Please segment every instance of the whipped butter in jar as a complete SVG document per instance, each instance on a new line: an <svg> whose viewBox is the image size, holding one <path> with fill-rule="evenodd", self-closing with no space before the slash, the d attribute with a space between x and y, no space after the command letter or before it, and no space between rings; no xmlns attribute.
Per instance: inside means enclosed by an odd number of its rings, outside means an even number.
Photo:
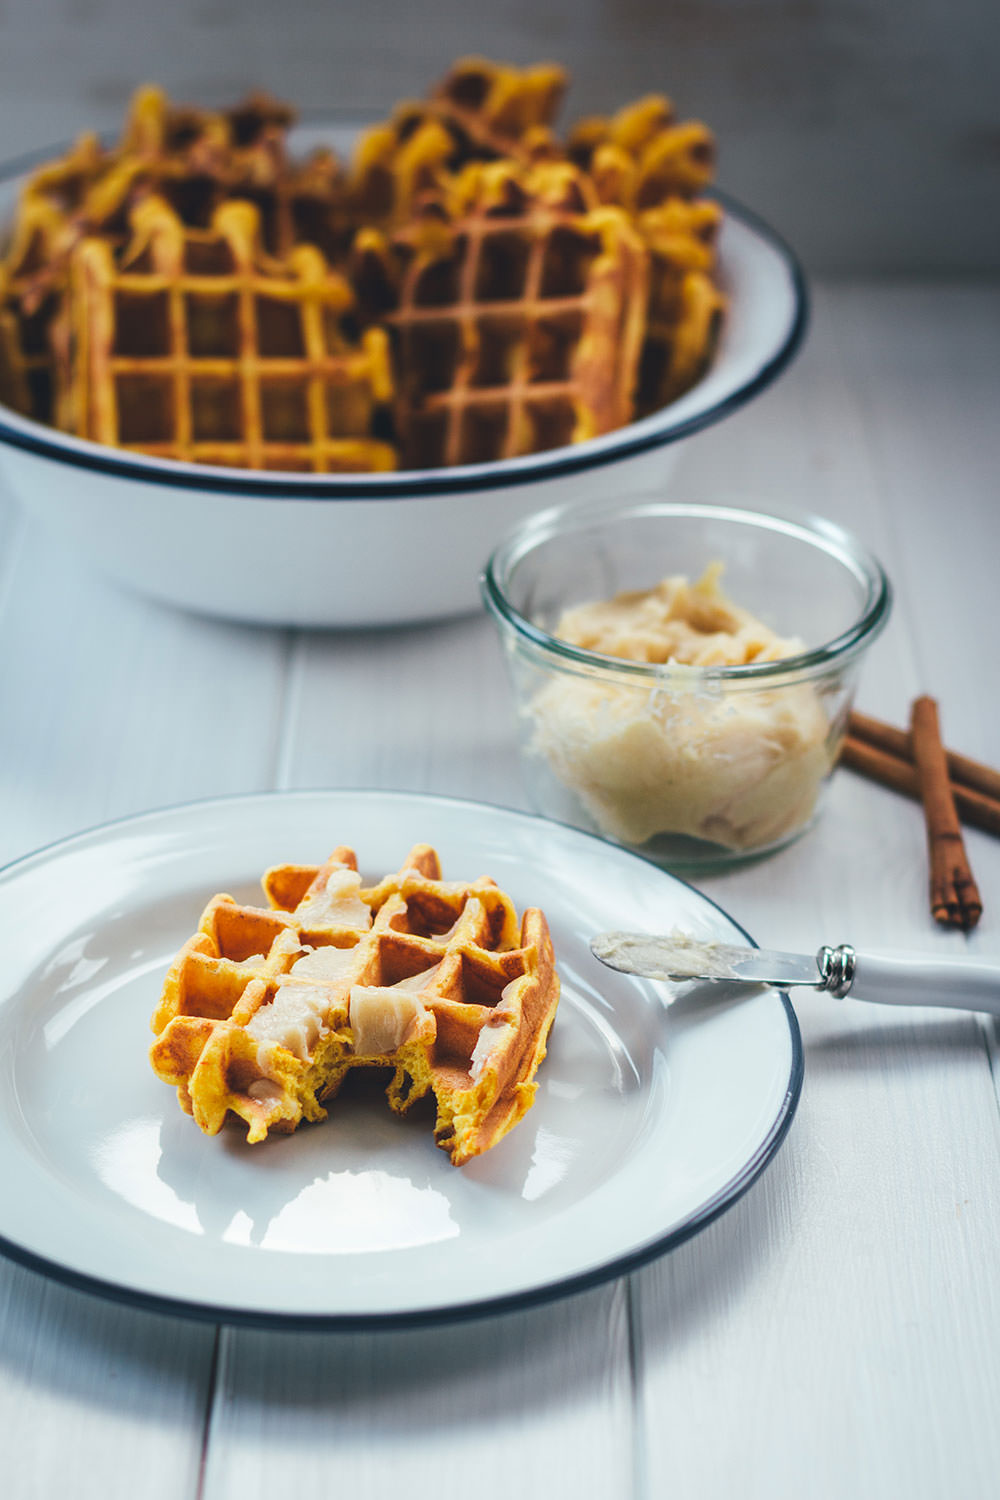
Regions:
<svg viewBox="0 0 1000 1500"><path fill-rule="evenodd" d="M773 851L801 834L816 818L842 741L863 657L889 617L892 590L878 561L849 533L820 517L777 515L730 505L613 499L565 504L522 522L494 551L481 578L484 603L496 623L512 686L526 789L537 812L624 845L665 867L710 867Z"/></svg>
<svg viewBox="0 0 1000 1500"><path fill-rule="evenodd" d="M820 788L832 766L827 719L817 691L810 682L733 692L700 669L780 661L802 653L802 642L781 637L725 595L721 587L722 565L714 562L694 584L682 576L669 577L650 590L629 592L564 611L552 631L557 638L601 656L666 666L671 670L653 685L621 680L611 674L563 675L541 685L534 700L534 748L565 788L574 793L600 832L623 843L642 845L659 835L682 835L741 852L770 846L809 823Z"/></svg>

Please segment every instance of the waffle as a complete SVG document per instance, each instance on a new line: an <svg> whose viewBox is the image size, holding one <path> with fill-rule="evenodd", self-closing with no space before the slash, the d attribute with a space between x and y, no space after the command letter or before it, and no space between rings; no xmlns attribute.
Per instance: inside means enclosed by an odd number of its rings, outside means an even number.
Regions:
<svg viewBox="0 0 1000 1500"><path fill-rule="evenodd" d="M715 139L701 122L679 120L668 99L652 94L611 115L582 120L562 139L552 126L567 76L555 65L518 68L469 57L456 62L423 99L399 104L386 120L363 134L347 168L327 149L297 161L287 146L292 108L262 93L222 112L177 105L155 86L136 91L119 142L104 149L92 135L30 177L0 271L0 401L64 430L122 447L215 464L317 471L417 468L500 460L585 440L647 415L681 396L710 364L726 310L715 267L720 208L704 194L714 172ZM136 253L134 217L162 213L166 204L201 257L212 238L241 243L240 270L204 272L216 285L198 285L199 329L211 323L205 299L225 298L224 274L236 275L247 301L303 302L292 346L308 349L308 362L292 371L292 347L263 352L256 344L250 315L215 354L217 370L188 347L195 327L175 297L169 339L153 317L150 349L124 304L153 294L147 252ZM157 276L182 261L165 230L156 240ZM234 203L255 208L252 252L247 244ZM336 311L345 289L350 281L355 306Z"/></svg>
<svg viewBox="0 0 1000 1500"><path fill-rule="evenodd" d="M592 117L578 123L569 133L566 147L570 158L592 177L602 201L618 204L637 213L675 197L690 198L706 190L714 177L716 155L713 133L699 121L678 121L671 102L661 95L648 95L609 117Z"/></svg>
<svg viewBox="0 0 1000 1500"><path fill-rule="evenodd" d="M446 173L453 148L452 137L440 122L423 111L416 115L398 113L388 121L370 128L359 139L352 160L348 190L349 211L352 222L361 230L373 227L387 229L404 222L410 217L425 191L439 187Z"/></svg>
<svg viewBox="0 0 1000 1500"><path fill-rule="evenodd" d="M345 330L354 300L349 286L314 247L298 245L284 262L267 257L260 248L258 211L246 201L222 203L207 231L186 229L164 201L149 197L134 206L131 241L119 258L105 239L88 237L73 248L67 325L58 342L65 350L57 411L61 426L81 437L159 456L227 466L318 472L387 469L395 464L393 448L370 437L378 410L391 393L386 334L375 328L353 343Z"/></svg>
<svg viewBox="0 0 1000 1500"><path fill-rule="evenodd" d="M263 246L280 257L298 243L316 244L328 257L342 253L348 240L342 167L330 151L319 150L301 164L289 161L285 137L294 113L287 105L257 93L230 110L218 113L172 104L159 88L143 87L134 94L119 144L106 151L92 134L83 136L65 156L36 170L24 188L0 282L0 315L7 314L2 345L6 398L20 410L43 421L54 420L52 331L67 290L70 253L83 237L99 237L119 249L128 237L131 208L151 193L165 200L187 227L207 228L217 207L234 198L248 200L259 208Z"/></svg>
<svg viewBox="0 0 1000 1500"><path fill-rule="evenodd" d="M160 88L148 84L136 90L131 100L118 152L124 158L137 156L153 160L203 154L206 160L214 153L252 150L262 145L280 144L296 115L291 106L262 92L253 92L233 108L218 112L172 102Z"/></svg>
<svg viewBox="0 0 1000 1500"><path fill-rule="evenodd" d="M701 196L714 175L715 147L711 132L698 121L678 122L671 103L661 95L649 95L608 118L596 117L579 123L569 134L567 148L570 156L587 175L600 201L625 208L649 253L649 299L637 390L636 415L642 417L676 400L700 378L712 360L727 303L716 281L717 240L723 214L717 202Z"/></svg>
<svg viewBox="0 0 1000 1500"><path fill-rule="evenodd" d="M427 189L436 189L470 162L509 159L525 162L556 153L550 125L566 86L566 73L558 66L543 64L523 69L499 65L480 58L466 58L456 62L425 99L399 104L388 120L363 133L354 152L351 179L351 211L357 226L395 227L409 219Z"/></svg>
<svg viewBox="0 0 1000 1500"><path fill-rule="evenodd" d="M53 416L53 387L50 330L59 301L41 259L60 231L61 221L42 205L33 206L22 213L17 257L0 264L0 401L27 416L49 422Z"/></svg>
<svg viewBox="0 0 1000 1500"><path fill-rule="evenodd" d="M458 60L431 92L430 106L453 133L462 160L453 164L462 165L466 160L508 157L528 159L535 154L541 141L548 139L552 121L563 97L567 80L565 71L557 65L541 64L522 69L493 63L477 56Z"/></svg>
<svg viewBox="0 0 1000 1500"><path fill-rule="evenodd" d="M46 422L53 418L53 380L49 334L63 290L65 258L72 240L74 220L89 189L106 168L108 157L92 134L86 134L62 157L37 169L27 181L20 196L9 245L0 266L0 399L24 414Z"/></svg>
<svg viewBox="0 0 1000 1500"><path fill-rule="evenodd" d="M262 246L271 254L284 257L298 243L315 244L329 258L343 251L348 237L343 169L331 150L318 149L302 162L293 161L287 147L287 131L295 116L290 106L263 93L255 93L233 108L218 114L171 104L161 90L147 86L135 94L114 169L88 197L84 209L90 229L103 228L142 194L153 193L165 199L187 227L207 227L220 203L236 198L254 203L260 214Z"/></svg>
<svg viewBox="0 0 1000 1500"><path fill-rule="evenodd" d="M180 1104L207 1134L217 1133L229 1116L244 1121L249 1143L326 1117L325 1107L352 1068L393 1070L386 1093L391 1109L402 1114L427 1095L436 1103L435 1141L458 1166L493 1146L530 1108L560 990L547 925L541 911L528 909L519 925L511 900L487 877L468 884L442 881L438 855L429 845L416 845L398 872L365 887L352 849L338 847L322 867L280 866L267 872L262 882L270 909L238 905L228 894L215 896L169 971L151 1026L156 1036L149 1055L156 1075L176 1087Z"/></svg>
<svg viewBox="0 0 1000 1500"><path fill-rule="evenodd" d="M677 399L704 374L712 359L726 311L726 299L716 280L717 240L723 217L720 207L711 200L671 198L656 208L637 214L634 223L649 253L649 290L636 403L637 415L643 416Z"/></svg>
<svg viewBox="0 0 1000 1500"><path fill-rule="evenodd" d="M30 393L29 374L22 345L21 330L15 303L10 299L4 270L0 266L0 403L26 415L32 415L32 398Z"/></svg>
<svg viewBox="0 0 1000 1500"><path fill-rule="evenodd" d="M629 421L646 298L646 252L621 210L588 206L586 184L568 164L545 164L527 168L500 161L467 168L444 204L432 204L420 219L381 245L369 238L363 249L384 270L379 299L395 338L395 358L399 379L395 415L403 464L417 468L499 460L589 438ZM371 279L358 268L363 303L372 304Z"/></svg>

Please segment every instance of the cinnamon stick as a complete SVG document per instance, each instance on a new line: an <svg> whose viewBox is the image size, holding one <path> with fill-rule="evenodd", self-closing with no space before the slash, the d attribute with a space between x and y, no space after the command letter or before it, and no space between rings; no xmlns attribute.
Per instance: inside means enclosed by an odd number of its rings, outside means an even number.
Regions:
<svg viewBox="0 0 1000 1500"><path fill-rule="evenodd" d="M941 739L937 704L933 698L924 695L914 700L911 709L910 731L913 756L918 775L927 829L930 870L930 896L932 915L941 925L956 926L967 932L977 924L982 912L982 903L968 860L951 786L945 750Z"/></svg>
<svg viewBox="0 0 1000 1500"><path fill-rule="evenodd" d="M913 762L912 738L909 732L855 711L850 714L848 722L848 736L866 743L903 760ZM954 787L962 786L1000 804L1000 772L975 760L946 749L945 754L949 775Z"/></svg>
<svg viewBox="0 0 1000 1500"><path fill-rule="evenodd" d="M849 721L849 729L840 751L840 763L864 776L914 800L921 801L919 777L911 756L910 737L907 732L852 714ZM951 777L951 788L957 813L963 823L1000 837L1000 795L993 797L958 780L952 766L953 761L962 759L946 751L946 757ZM874 736L867 731L868 724L875 725L880 733ZM886 747L902 743L902 754ZM983 766L983 772L1000 780L996 773Z"/></svg>

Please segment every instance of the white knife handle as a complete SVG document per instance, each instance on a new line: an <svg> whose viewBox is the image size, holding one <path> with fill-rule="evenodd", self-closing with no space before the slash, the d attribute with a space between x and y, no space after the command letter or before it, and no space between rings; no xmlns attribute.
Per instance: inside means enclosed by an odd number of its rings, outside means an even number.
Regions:
<svg viewBox="0 0 1000 1500"><path fill-rule="evenodd" d="M877 1003L951 1008L1000 1014L1000 966L964 959L940 960L929 958L895 957L856 954L854 975L849 992L852 998Z"/></svg>

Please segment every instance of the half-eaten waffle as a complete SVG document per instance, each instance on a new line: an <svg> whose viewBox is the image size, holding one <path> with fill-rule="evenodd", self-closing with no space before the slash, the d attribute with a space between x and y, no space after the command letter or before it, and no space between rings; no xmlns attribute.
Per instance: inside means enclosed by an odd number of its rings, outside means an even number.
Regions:
<svg viewBox="0 0 1000 1500"><path fill-rule="evenodd" d="M348 1072L357 1068L392 1070L386 1094L391 1109L401 1114L429 1095L436 1105L435 1141L458 1166L495 1145L530 1108L559 995L550 934L542 911L527 908L519 924L511 899L487 876L469 883L443 881L437 851L423 843L412 848L398 871L366 886L353 850L339 846L322 866L275 866L262 877L268 909L238 904L227 894L214 897L169 971L152 1023L156 1038L149 1055L157 1076L176 1087L180 1104L207 1134L217 1133L229 1116L245 1122L250 1143L322 1118Z"/></svg>

